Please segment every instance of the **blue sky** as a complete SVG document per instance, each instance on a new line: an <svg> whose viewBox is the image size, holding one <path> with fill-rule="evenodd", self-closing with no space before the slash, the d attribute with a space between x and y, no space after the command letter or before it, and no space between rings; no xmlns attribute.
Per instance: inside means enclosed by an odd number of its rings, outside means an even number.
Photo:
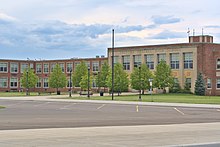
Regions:
<svg viewBox="0 0 220 147"><path fill-rule="evenodd" d="M0 0L0 59L25 59L29 58L34 60L47 59L65 59L79 57L94 57L97 55L106 55L106 49L111 46L111 37L112 29L115 28L115 46L146 45L174 43L183 43L188 41L187 36L187 30L190 29L191 36L194 28L195 30L195 35L201 35L203 27L205 35L214 35L214 42L220 43L220 15L219 6L220 2L217 0L211 0L207 1L203 0L126 0L38 0Z"/></svg>

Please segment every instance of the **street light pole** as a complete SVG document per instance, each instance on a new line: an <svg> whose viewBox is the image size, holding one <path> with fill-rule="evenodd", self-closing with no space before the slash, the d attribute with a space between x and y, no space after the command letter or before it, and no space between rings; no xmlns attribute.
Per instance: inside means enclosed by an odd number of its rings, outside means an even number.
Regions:
<svg viewBox="0 0 220 147"><path fill-rule="evenodd" d="M90 98L89 88L90 86L90 68L88 66L88 93L87 97Z"/></svg>
<svg viewBox="0 0 220 147"><path fill-rule="evenodd" d="M112 100L114 100L114 29L112 29Z"/></svg>
<svg viewBox="0 0 220 147"><path fill-rule="evenodd" d="M71 82L72 78L71 80L72 74L71 76L72 72L72 68L70 71L70 75L69 88L69 97L73 97L71 96L72 92L72 80Z"/></svg>
<svg viewBox="0 0 220 147"><path fill-rule="evenodd" d="M26 91L26 95L29 95L29 87L28 74L28 69L26 72L26 89L27 87Z"/></svg>
<svg viewBox="0 0 220 147"><path fill-rule="evenodd" d="M139 82L140 86L139 93L139 101L141 101L141 90L142 86L141 75L141 66L139 66Z"/></svg>

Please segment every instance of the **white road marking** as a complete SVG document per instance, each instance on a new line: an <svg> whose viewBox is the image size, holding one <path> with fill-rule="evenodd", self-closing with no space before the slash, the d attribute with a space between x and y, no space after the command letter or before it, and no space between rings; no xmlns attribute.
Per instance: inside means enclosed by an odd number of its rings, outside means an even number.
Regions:
<svg viewBox="0 0 220 147"><path fill-rule="evenodd" d="M53 103L51 102L45 102L45 103L34 105L34 107L36 107L46 105L50 103Z"/></svg>
<svg viewBox="0 0 220 147"><path fill-rule="evenodd" d="M101 105L101 106L97 108L97 110L100 109L106 105L107 104L105 104Z"/></svg>
<svg viewBox="0 0 220 147"><path fill-rule="evenodd" d="M139 106L137 104L136 108L136 112L139 112Z"/></svg>
<svg viewBox="0 0 220 147"><path fill-rule="evenodd" d="M62 110L65 109L70 109L71 106L76 104L78 103L71 103L73 104L69 104L64 106L58 109Z"/></svg>
<svg viewBox="0 0 220 147"><path fill-rule="evenodd" d="M184 113L176 108L174 108L176 111L183 115L186 115Z"/></svg>
<svg viewBox="0 0 220 147"><path fill-rule="evenodd" d="M220 112L220 109L218 109L216 110Z"/></svg>

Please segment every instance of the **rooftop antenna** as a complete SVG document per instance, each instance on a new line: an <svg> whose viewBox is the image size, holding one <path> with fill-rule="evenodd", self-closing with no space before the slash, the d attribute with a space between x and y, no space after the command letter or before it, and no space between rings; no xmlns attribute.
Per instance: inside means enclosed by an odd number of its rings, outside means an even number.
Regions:
<svg viewBox="0 0 220 147"><path fill-rule="evenodd" d="M188 33L188 39L190 35L190 29L188 27L187 35Z"/></svg>

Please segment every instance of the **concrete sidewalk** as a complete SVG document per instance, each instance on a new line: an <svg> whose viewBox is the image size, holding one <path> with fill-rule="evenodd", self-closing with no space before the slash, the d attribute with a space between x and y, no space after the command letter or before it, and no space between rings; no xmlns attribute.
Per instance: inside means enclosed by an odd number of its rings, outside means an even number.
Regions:
<svg viewBox="0 0 220 147"><path fill-rule="evenodd" d="M44 147L46 146L51 147L59 147L63 146L68 147L101 147L105 146L110 147L129 147L129 146L133 147L137 146L141 147L150 146L186 146L200 144L215 144L220 145L220 123L206 123L202 124L185 124L163 125L155 125L133 126L125 126L103 127L95 127L73 128L63 128L41 129L19 130L4 130L0 131L0 146L9 147L39 147L37 146Z"/></svg>
<svg viewBox="0 0 220 147"><path fill-rule="evenodd" d="M106 103L113 104L123 104L140 105L157 106L164 106L181 107L188 107L205 108L211 108L220 109L220 105L208 104L195 104L177 103L171 103L153 102L144 102L136 101L138 102L126 101L118 101L102 100L89 100L91 99L86 100L68 99L64 99L69 97L67 96L69 95L52 95L50 96L34 96L16 97L0 97L0 99L15 100L24 100L41 101L48 101L65 102L77 102L84 103L82 102L89 103L102 103L108 104ZM80 95L76 94L71 96L74 98L75 97L80 97L78 96ZM98 97L98 94L94 95L96 96L97 95ZM85 95L84 97L86 97ZM92 97L90 98L92 99Z"/></svg>

